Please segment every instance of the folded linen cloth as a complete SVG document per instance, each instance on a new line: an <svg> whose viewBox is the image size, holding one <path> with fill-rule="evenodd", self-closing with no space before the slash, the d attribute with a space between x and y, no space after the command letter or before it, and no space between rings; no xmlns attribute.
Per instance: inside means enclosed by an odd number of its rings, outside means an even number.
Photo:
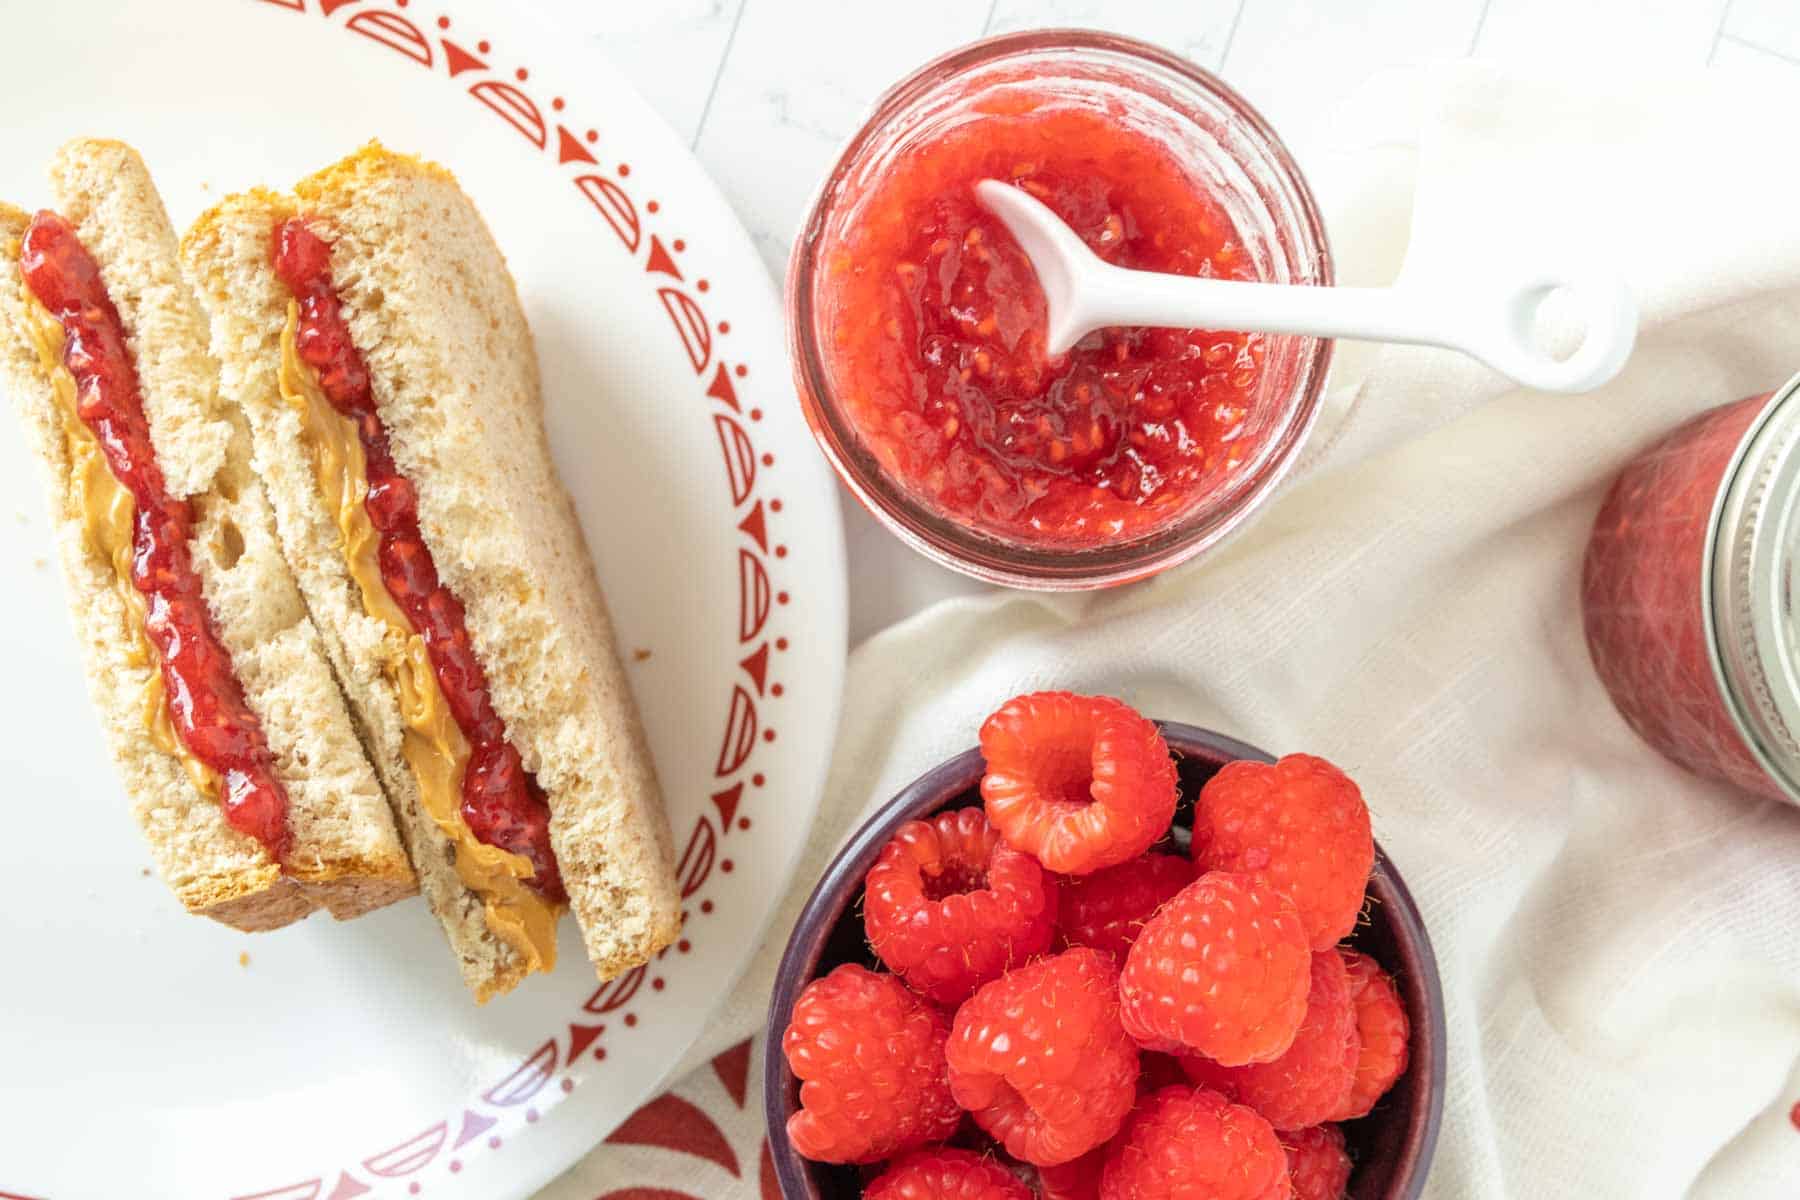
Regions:
<svg viewBox="0 0 1800 1200"><path fill-rule="evenodd" d="M797 909L830 855L869 809L928 767L971 744L980 720L1010 694L1045 687L1116 693L1150 714L1224 730L1278 753L1305 749L1333 758L1363 784L1381 841L1422 907L1440 960L1448 1020L1449 1073L1442 1134L1428 1197L1767 1197L1800 1195L1800 1131L1788 1116L1800 1095L1800 808L1738 795L1675 770L1631 734L1592 675L1581 631L1576 581L1584 542L1603 488L1634 451L1693 412L1772 388L1800 368L1800 158L1773 138L1800 96L1714 77L1552 85L1458 64L1379 76L1341 109L1327 153L1307 161L1326 206L1343 282L1380 283L1395 277L1479 289L1485 264L1595 253L1622 262L1644 305L1641 345L1621 377L1598 394L1534 395L1451 353L1403 347L1343 347L1327 408L1297 479L1234 544L1142 586L1075 598L1001 593L943 603L866 641L852 655L838 749L817 828L766 942L671 1092L541 1194L550 1200L615 1196L773 1197L759 1119L760 1032L775 964Z"/></svg>

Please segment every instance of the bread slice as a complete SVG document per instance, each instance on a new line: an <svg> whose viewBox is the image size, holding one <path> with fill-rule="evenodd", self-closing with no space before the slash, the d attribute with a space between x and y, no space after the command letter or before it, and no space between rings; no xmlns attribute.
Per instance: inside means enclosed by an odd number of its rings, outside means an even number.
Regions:
<svg viewBox="0 0 1800 1200"><path fill-rule="evenodd" d="M161 875L187 908L246 931L279 927L322 907L343 919L411 894L417 888L384 800L280 547L265 495L250 463L251 440L240 413L219 396L218 367L208 352L205 317L181 275L175 233L141 158L117 141L77 140L60 149L49 170L56 208L72 225L96 262L126 330L159 463L171 492L188 498L195 512L194 560L215 627L274 754L277 775L288 795L292 848L285 872L255 840L228 826L218 802L198 788L179 755L160 700L161 680L142 633L142 601L89 533L72 479L79 456L56 395L57 360L45 361L32 324L48 315L28 301L17 259L28 216L0 206L0 376L47 471L51 516L92 697L123 782Z"/></svg>
<svg viewBox="0 0 1800 1200"><path fill-rule="evenodd" d="M223 365L226 394L242 404L257 438L256 462L275 505L281 537L405 831L424 892L445 928L470 987L482 998L513 986L525 968L515 947L488 927L482 904L454 870L455 843L421 807L419 788L401 753L403 730L395 688L381 669L381 623L370 616L345 560L344 540L317 482L301 419L280 391L278 374L291 295L271 269L272 234L277 223L299 214L333 242L332 271L353 339L366 362L395 461L417 491L421 528L442 580L459 599L508 737L549 798L552 843L589 956L602 980L644 963L674 939L681 922L671 843L650 756L582 533L548 454L533 342L505 262L477 211L447 170L373 145L300 183L291 196L255 191L229 198L201 217L183 240L183 259L213 318L213 349Z"/></svg>

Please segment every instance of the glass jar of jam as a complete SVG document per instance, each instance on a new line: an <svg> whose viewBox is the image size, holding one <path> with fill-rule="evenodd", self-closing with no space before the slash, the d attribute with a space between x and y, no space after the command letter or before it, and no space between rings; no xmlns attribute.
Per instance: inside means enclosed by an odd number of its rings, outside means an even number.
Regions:
<svg viewBox="0 0 1800 1200"><path fill-rule="evenodd" d="M1703 412L1656 442L1625 467L1601 505L1581 572L1584 628L1596 671L1625 719L1657 751L1689 770L1763 796L1800 801L1800 654L1794 623L1794 591L1800 559L1800 375L1780 390Z"/></svg>
<svg viewBox="0 0 1800 1200"><path fill-rule="evenodd" d="M1061 215L1102 259L1137 269L1315 285L1332 283L1331 258L1314 200L1290 155L1259 115L1219 80L1179 58L1133 40L1080 31L1037 31L985 40L927 64L884 96L829 173L795 244L787 278L790 348L799 393L814 434L846 485L892 532L937 561L986 581L1052 590L1119 584L1167 568L1216 544L1263 502L1293 462L1317 410L1332 350L1328 340L1219 331L1102 329L1053 361L1044 352L1044 296L1021 249L975 198L975 183L995 177L1031 192Z"/></svg>

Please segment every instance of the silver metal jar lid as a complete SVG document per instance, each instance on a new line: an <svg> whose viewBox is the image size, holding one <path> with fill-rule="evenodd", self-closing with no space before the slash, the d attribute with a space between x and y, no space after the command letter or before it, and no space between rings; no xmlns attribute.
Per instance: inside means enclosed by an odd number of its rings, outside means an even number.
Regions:
<svg viewBox="0 0 1800 1200"><path fill-rule="evenodd" d="M1792 798L1800 802L1800 652L1800 625L1796 621L1796 595L1800 590L1800 374L1772 395L1739 443L1716 498L1706 546L1709 575L1702 599L1709 654L1720 692L1749 749L1769 776Z"/></svg>

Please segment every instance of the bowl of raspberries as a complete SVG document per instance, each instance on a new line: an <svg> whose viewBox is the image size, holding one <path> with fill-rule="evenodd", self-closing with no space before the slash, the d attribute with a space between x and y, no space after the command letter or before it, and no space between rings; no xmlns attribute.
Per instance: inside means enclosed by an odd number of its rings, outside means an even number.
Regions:
<svg viewBox="0 0 1800 1200"><path fill-rule="evenodd" d="M1395 1200L1420 1195L1437 1137L1445 1060L1442 1000L1434 957L1416 905L1372 838L1368 809L1354 781L1322 758L1296 754L1276 760L1249 745L1186 725L1153 722L1114 698L1043 691L1009 700L981 726L980 746L928 772L885 805L842 849L806 904L779 967L769 1023L765 1102L773 1167L786 1200Z"/></svg>

